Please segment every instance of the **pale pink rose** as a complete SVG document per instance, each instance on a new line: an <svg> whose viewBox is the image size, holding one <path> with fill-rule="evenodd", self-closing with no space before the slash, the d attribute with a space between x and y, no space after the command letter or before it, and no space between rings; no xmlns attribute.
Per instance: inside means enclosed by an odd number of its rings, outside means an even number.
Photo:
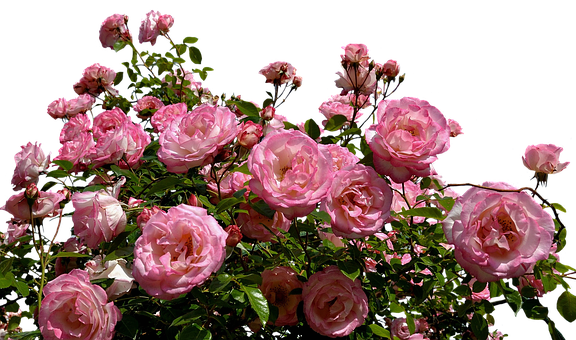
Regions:
<svg viewBox="0 0 576 340"><path fill-rule="evenodd" d="M327 232L324 232L320 230L319 229L318 234L320 239L322 240L326 239L328 240L337 247L345 247L345 245L341 237L335 235L335 234ZM325 227L330 227L330 225L326 224Z"/></svg>
<svg viewBox="0 0 576 340"><path fill-rule="evenodd" d="M432 106L428 102L414 98L405 97L399 100L390 100L386 106L380 106L377 113L378 124L372 125L366 132L366 139L373 152L374 166L379 174L390 176L394 182L400 183L408 181L413 175L423 177L432 175L431 164L437 159L436 155L447 151L450 145L449 140L450 130L444 117L439 110Z"/></svg>
<svg viewBox="0 0 576 340"><path fill-rule="evenodd" d="M86 68L80 81L74 85L74 91L80 95L88 93L94 96L98 96L101 93L106 91L113 95L117 95L118 91L113 88L114 80L117 74L112 70L97 63Z"/></svg>
<svg viewBox="0 0 576 340"><path fill-rule="evenodd" d="M368 49L366 45L362 44L349 44L342 48L345 50L344 55L341 55L342 62L349 64L360 64L365 67L368 67L369 60Z"/></svg>
<svg viewBox="0 0 576 340"><path fill-rule="evenodd" d="M462 129L460 125L457 121L450 119L447 120L450 130L450 137L455 137L463 133Z"/></svg>
<svg viewBox="0 0 576 340"><path fill-rule="evenodd" d="M118 200L103 189L96 192L77 192L72 195L72 203L75 210L72 216L74 227L74 234L80 238L81 242L85 243L90 248L95 249L103 242L109 242L116 236L125 230L127 220L126 215Z"/></svg>
<svg viewBox="0 0 576 340"><path fill-rule="evenodd" d="M66 117L68 106L66 99L62 98L59 98L50 103L47 109L47 112L51 117L55 119L62 118Z"/></svg>
<svg viewBox="0 0 576 340"><path fill-rule="evenodd" d="M260 111L260 117L264 120L269 121L273 119L275 115L275 109L273 106L269 105Z"/></svg>
<svg viewBox="0 0 576 340"><path fill-rule="evenodd" d="M94 258L85 264L85 271L89 274L90 280L107 279L112 279L115 281L106 289L106 293L109 300L114 300L129 292L131 289L135 288L134 278L131 273L131 269L127 268L127 262L123 259L117 259L109 261L102 261L102 256L99 255Z"/></svg>
<svg viewBox="0 0 576 340"><path fill-rule="evenodd" d="M186 173L188 169L205 165L212 163L215 157L222 148L236 137L238 128L236 117L228 108L212 106L206 103L194 109L190 114L184 114L174 117L168 128L159 137L160 148L157 157L166 165L169 172L178 173Z"/></svg>
<svg viewBox="0 0 576 340"><path fill-rule="evenodd" d="M150 136L146 134L141 125L132 123L131 121L125 121L122 125L118 126L114 129L109 130L97 140L96 144L91 150L88 156L95 169L106 164L116 164L121 168L137 168L142 164L141 158L146 147L150 142Z"/></svg>
<svg viewBox="0 0 576 340"><path fill-rule="evenodd" d="M38 196L32 205L32 207L30 207L25 196L25 191L22 191L14 195L9 198L4 206L0 207L0 209L4 210L12 214L14 218L23 221L30 221L32 216L36 221L45 217L57 215L60 211L60 202L65 199L65 196L59 193L38 191Z"/></svg>
<svg viewBox="0 0 576 340"><path fill-rule="evenodd" d="M293 81L292 79L293 85L297 88L298 88L302 86L302 80L303 80L301 76L296 75L295 77L294 75Z"/></svg>
<svg viewBox="0 0 576 340"><path fill-rule="evenodd" d="M268 122L263 128L263 135L266 136L271 133L275 131L284 130L285 127L284 122L288 121L287 120L284 116L277 114L275 114L273 118L270 120Z"/></svg>
<svg viewBox="0 0 576 340"><path fill-rule="evenodd" d="M376 173L373 168L358 164L347 166L335 173L331 187L325 199L321 201L320 209L330 214L332 230L335 235L347 238L361 238L372 235L381 230L386 220L390 215L390 209L392 201L392 192L387 182Z"/></svg>
<svg viewBox="0 0 576 340"><path fill-rule="evenodd" d="M262 135L262 126L251 121L247 121L242 123L239 128L238 138L238 143L245 148L250 149L259 142Z"/></svg>
<svg viewBox="0 0 576 340"><path fill-rule="evenodd" d="M354 108L348 103L344 103L337 101L328 101L321 104L319 108L320 113L322 113L327 119L321 122L325 126L329 119L337 115L341 115L346 117L349 123L353 119ZM360 117L362 113L357 113L356 118Z"/></svg>
<svg viewBox="0 0 576 340"><path fill-rule="evenodd" d="M28 223L18 220L12 219L7 222L7 230L5 234L6 237L2 243L6 245L16 241L20 238L26 234L30 226Z"/></svg>
<svg viewBox="0 0 576 340"><path fill-rule="evenodd" d="M529 286L533 288L535 290L536 296L540 297L544 297L545 291L542 280L540 279L536 279L534 275L530 274L526 274L519 277L519 284L517 288L520 293L525 286Z"/></svg>
<svg viewBox="0 0 576 340"><path fill-rule="evenodd" d="M281 212L289 219L305 216L315 209L318 202L324 198L330 188L333 174L331 155L328 149L318 144L305 134L299 131L289 131L283 130L268 135L258 144L253 148L248 158L248 167L253 176L250 182L250 189L264 200L273 209Z"/></svg>
<svg viewBox="0 0 576 340"><path fill-rule="evenodd" d="M294 78L296 70L291 64L286 62L279 61L270 64L265 67L259 71L259 75L260 74L264 75L266 79L266 83L272 83L275 85L280 85L285 84L292 81Z"/></svg>
<svg viewBox="0 0 576 340"><path fill-rule="evenodd" d="M115 43L122 40L127 41L131 41L131 36L127 26L128 18L129 17L125 15L115 14L105 19L105 20L102 24L100 30L100 36L99 36L102 47L106 48L108 47L112 49Z"/></svg>
<svg viewBox="0 0 576 340"><path fill-rule="evenodd" d="M64 143L75 140L80 133L88 133L91 129L91 122L90 118L86 115L81 114L74 117L65 123L60 133L60 143L64 144Z"/></svg>
<svg viewBox="0 0 576 340"><path fill-rule="evenodd" d="M148 110L158 110L165 106L162 101L155 97L151 96L145 96L138 100L137 103L132 108L137 112L136 116L142 119L146 119L155 113L152 112L145 114L141 111Z"/></svg>
<svg viewBox="0 0 576 340"><path fill-rule="evenodd" d="M93 131L94 138L98 139L105 135L108 131L113 130L123 125L127 122L131 122L130 118L119 108L115 106L115 108L103 112L99 114L94 118L94 122Z"/></svg>
<svg viewBox="0 0 576 340"><path fill-rule="evenodd" d="M419 333L421 333L427 330L428 325L424 319L418 319L414 321L416 328L416 333L411 335L405 318L396 318L391 322L390 327L390 335L393 337L397 337L401 340L424 340L424 335Z"/></svg>
<svg viewBox="0 0 576 340"><path fill-rule="evenodd" d="M347 336L359 326L363 324L368 312L368 300L366 295L362 289L361 282L357 279L353 281L344 275L337 266L330 266L321 271L314 273L304 285L302 296L304 304L303 309L307 322L312 329L319 334L333 338Z"/></svg>
<svg viewBox="0 0 576 340"><path fill-rule="evenodd" d="M526 273L528 268L539 260L547 259L550 252L555 229L551 216L543 210L541 206L525 192L497 192L486 189L476 188L471 188L458 199L448 216L442 223L445 235L449 243L455 246L455 258L464 269L482 282L495 281L505 278L517 277ZM515 190L512 186L505 183L485 182L483 186L500 189Z"/></svg>
<svg viewBox="0 0 576 340"><path fill-rule="evenodd" d="M146 133L141 124L135 124L130 122L126 124L126 132L127 146L122 160L118 164L120 168L126 169L130 168L134 169L139 167L143 162L142 157L146 147L150 144L151 140L150 136Z"/></svg>
<svg viewBox="0 0 576 340"><path fill-rule="evenodd" d="M552 144L539 144L526 147L525 156L522 157L524 165L529 169L535 171L535 176L539 182L547 183L547 175L561 172L568 166L569 162L561 163L559 160L560 154L563 149L562 147L558 147Z"/></svg>
<svg viewBox="0 0 576 340"><path fill-rule="evenodd" d="M164 14L166 15L160 15L158 19L157 26L159 30L163 33L167 33L174 23L174 18L170 15Z"/></svg>
<svg viewBox="0 0 576 340"><path fill-rule="evenodd" d="M298 324L297 309L299 304L302 299L302 294L289 294L295 289L299 289L303 288L303 284L297 277L298 273L289 267L280 266L271 270L265 269L261 275L262 279L262 283L259 287L267 301L278 308L278 316L274 323L275 326L292 326Z"/></svg>
<svg viewBox="0 0 576 340"><path fill-rule="evenodd" d="M474 292L473 290L473 286L475 282L477 282L476 278L472 278L469 282L468 285L470 288L472 292L471 296L467 297L464 298L469 299L470 299L475 302L479 302L483 300L490 300L490 293L489 286L487 283L484 289L480 292Z"/></svg>
<svg viewBox="0 0 576 340"><path fill-rule="evenodd" d="M127 204L128 208L133 208L137 207L141 204L146 202L146 200L142 199L137 199L133 197L130 197Z"/></svg>
<svg viewBox="0 0 576 340"><path fill-rule="evenodd" d="M39 312L38 321L40 330L44 339L48 340L63 339L106 340L111 340L114 336L114 329L116 324L122 317L120 310L111 302L107 301L106 292L99 286L90 283L89 275L84 271L76 269L68 274L64 274L47 283L43 290L44 298Z"/></svg>
<svg viewBox="0 0 576 340"><path fill-rule="evenodd" d="M15 191L22 189L32 183L37 184L38 180L40 174L47 170L50 164L50 155L46 156L41 148L41 144L33 144L29 142L26 146L21 146L22 150L15 154L14 159L16 164L11 182Z"/></svg>
<svg viewBox="0 0 576 340"><path fill-rule="evenodd" d="M89 94L82 94L76 98L67 101L67 116L70 118L75 116L80 113L84 113L92 108L95 102L95 98Z"/></svg>
<svg viewBox="0 0 576 340"><path fill-rule="evenodd" d="M348 150L350 149L341 146L337 144L329 144L325 146L329 151L332 156L333 164L333 171L335 172L347 166L356 164L360 159Z"/></svg>
<svg viewBox="0 0 576 340"><path fill-rule="evenodd" d="M59 149L59 154L54 160L66 160L72 162L74 165L71 171L76 172L85 171L90 163L90 159L88 157L91 150L95 144L92 134L88 132L81 132L73 138L75 139L64 142L62 148Z"/></svg>
<svg viewBox="0 0 576 340"><path fill-rule="evenodd" d="M292 222L284 216L281 212L276 211L272 220L255 211L249 204L241 203L239 208L249 212L238 214L236 221L241 231L246 237L263 242L269 242L276 239L276 236L283 237L280 230L287 232Z"/></svg>
<svg viewBox="0 0 576 340"><path fill-rule="evenodd" d="M157 213L157 212L162 211L159 207L155 206L151 207L153 208L144 208L143 210L137 218L137 224L140 229L143 229L146 224L150 219L151 217Z"/></svg>
<svg viewBox="0 0 576 340"><path fill-rule="evenodd" d="M426 207L426 201L417 200L417 196L429 194L427 190L422 190L419 184L416 184L411 181L406 181L403 185L393 182L391 184L391 188L395 190L393 190L393 198L391 208L392 211L399 213L403 211L409 209L408 204L410 205L410 208ZM416 217L412 217L414 223L421 223L427 218L419 216L414 216ZM398 220L398 218L390 216L387 222L390 222L394 220ZM404 193L404 197L400 194L403 192Z"/></svg>
<svg viewBox="0 0 576 340"><path fill-rule="evenodd" d="M240 243L243 236L238 226L236 225L230 225L225 228L225 232L229 235L227 235L226 244L229 247L234 247L239 243Z"/></svg>
<svg viewBox="0 0 576 340"><path fill-rule="evenodd" d="M400 70L400 68L398 64L395 60L388 60L383 66L382 64L381 72L386 76L390 78L394 78L399 74Z"/></svg>
<svg viewBox="0 0 576 340"><path fill-rule="evenodd" d="M366 95L360 94L357 96L353 93L348 93L344 95L333 95L328 102L337 102L350 105L351 107L366 108L371 105L370 99L370 95Z"/></svg>
<svg viewBox="0 0 576 340"><path fill-rule="evenodd" d="M188 111L186 103L179 103L160 107L151 117L151 124L154 128L154 132L158 133L162 133L167 129L174 117L179 115L186 114Z"/></svg>
<svg viewBox="0 0 576 340"><path fill-rule="evenodd" d="M374 91L377 85L375 69L370 70L369 68L361 65L350 65L341 72L336 73L340 77L335 82L336 87L342 88L341 95L345 95L349 92L354 92L358 91L359 94L366 95L371 95Z"/></svg>
<svg viewBox="0 0 576 340"><path fill-rule="evenodd" d="M139 43L149 42L154 46L157 38L160 33L159 29L157 26L159 16L161 15L160 12L152 10L146 14L146 18L141 23L139 34Z"/></svg>
<svg viewBox="0 0 576 340"><path fill-rule="evenodd" d="M188 292L205 281L212 273L217 271L223 263L226 255L226 242L227 234L213 217L207 214L206 209L182 204L171 208L166 212L161 211L152 216L144 228L141 236L136 240L134 251L133 276L140 285L149 295L166 300L170 300Z"/></svg>

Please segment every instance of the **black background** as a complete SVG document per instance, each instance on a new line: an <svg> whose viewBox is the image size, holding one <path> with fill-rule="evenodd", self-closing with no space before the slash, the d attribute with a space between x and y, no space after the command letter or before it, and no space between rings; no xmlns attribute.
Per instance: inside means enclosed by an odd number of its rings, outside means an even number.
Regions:
<svg viewBox="0 0 576 340"><path fill-rule="evenodd" d="M173 14L178 20L171 33L176 40L188 34L199 36L205 64L217 68L206 84L215 92L234 90L246 97L262 102L267 85L255 72L271 59L283 58L293 62L305 78L303 89L294 95L280 110L295 120L317 115L315 106L335 91L332 72L337 68L339 45L351 41L364 41L370 46L373 58L382 62L391 57L398 58L409 76L397 95L414 94L428 99L446 114L461 121L467 135L454 141L454 147L436 163L438 170L450 180L506 179L522 185L531 183L519 160L521 151L529 142L552 141L567 147L563 159L574 159L573 87L574 67L568 55L569 43L568 26L560 19L542 22L543 13L516 14L489 11L472 20L468 15L443 17L379 9L336 7L316 13L289 7L251 9L225 6L218 3L200 5L192 3L188 6L166 5L159 9ZM11 16L4 34L4 72L7 84L4 91L4 190L9 195L10 158L20 144L30 140L41 140L47 150L56 151L59 125L44 114L45 105L60 95L72 97L71 85L81 74L82 69L93 61L100 61L120 71L119 61L128 58L127 49L117 55L110 51L102 51L96 38L99 21L114 11L125 11L131 16L130 25L135 34L140 16L153 6L135 5L112 5L76 8L38 7L22 10L21 15ZM497 318L502 328L516 340L528 333L531 339L547 339L545 324L510 317L506 306L499 308ZM571 173L576 170L568 169L567 173L550 179L550 188L542 193L548 198L562 201L569 208L573 207ZM561 321L552 307L551 313L570 339L569 326ZM167 45L162 39L157 48L164 52ZM554 307L556 296L548 300ZM570 246L568 254L574 253Z"/></svg>

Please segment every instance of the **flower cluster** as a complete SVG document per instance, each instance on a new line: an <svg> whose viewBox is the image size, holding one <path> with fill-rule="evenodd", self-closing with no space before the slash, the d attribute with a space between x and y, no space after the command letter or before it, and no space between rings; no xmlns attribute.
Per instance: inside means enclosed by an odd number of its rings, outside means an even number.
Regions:
<svg viewBox="0 0 576 340"><path fill-rule="evenodd" d="M462 127L424 100L412 97L389 99L403 80L398 62L392 59L382 64L370 58L366 44L345 45L336 86L341 90L318 106L325 119L320 126L312 119L294 124L276 111L303 82L290 62L274 62L259 70L273 89L261 105L236 96L216 95L194 78L205 80L209 67L184 70L186 55L196 65L203 59L190 36L177 45L168 34L174 22L172 16L150 11L141 23L138 41L155 45L158 36L166 37L172 48L166 55L138 51L128 28L128 16L116 14L106 19L99 30L102 47L118 50L131 47L135 59L126 64L131 97L124 97L114 88L124 77L97 63L85 69L82 78L74 86L77 99L57 99L48 106L48 115L64 123L58 137L62 146L53 161L37 144L28 143L16 154L12 183L16 191L1 208L12 215L0 246L0 290L24 299L31 309L21 315L38 319L39 331L33 333L46 339L179 338L215 338L219 339L345 337L368 339L377 337L410 340L501 337L501 333L487 329L495 306L504 302L534 318L545 318L538 298L574 277L570 267L561 263L557 254L565 245L565 228L558 215L561 205L549 202L534 190L495 181L473 186L461 196L433 168L434 161L450 148L450 138L462 134ZM540 183L569 164L559 162L560 147L544 144L527 147L523 161ZM576 318L570 304L574 297L567 290L557 305L567 320ZM46 233L71 228L73 234L63 245ZM6 310L17 311L17 301L7 297ZM19 317L11 316L8 330L17 329ZM47 226L49 217L58 227Z"/></svg>

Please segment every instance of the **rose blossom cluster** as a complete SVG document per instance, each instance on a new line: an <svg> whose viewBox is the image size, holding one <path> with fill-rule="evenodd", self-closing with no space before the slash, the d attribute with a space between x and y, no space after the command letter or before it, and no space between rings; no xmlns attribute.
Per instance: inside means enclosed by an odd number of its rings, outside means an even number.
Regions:
<svg viewBox="0 0 576 340"><path fill-rule="evenodd" d="M95 100L93 96L87 93L84 93L74 99L68 100L61 98L53 101L48 107L47 111L50 116L55 119L62 118L70 118L75 117L78 113L84 113L92 108L95 102Z"/></svg>
<svg viewBox="0 0 576 340"><path fill-rule="evenodd" d="M155 45L157 37L162 34L167 33L174 23L174 19L169 15L162 15L160 12L151 10L146 16L146 18L142 21L139 32L139 43L149 42L153 45Z"/></svg>
<svg viewBox="0 0 576 340"><path fill-rule="evenodd" d="M97 63L88 67L84 70L82 78L73 86L74 90L78 95L89 94L93 96L97 96L102 93L106 92L114 96L118 94L117 90L113 88L114 81L117 73L106 67L100 65Z"/></svg>

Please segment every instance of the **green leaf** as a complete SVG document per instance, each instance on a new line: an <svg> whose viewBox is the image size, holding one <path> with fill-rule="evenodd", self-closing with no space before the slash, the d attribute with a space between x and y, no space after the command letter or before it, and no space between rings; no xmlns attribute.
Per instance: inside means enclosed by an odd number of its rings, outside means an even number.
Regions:
<svg viewBox="0 0 576 340"><path fill-rule="evenodd" d="M127 44L127 42L123 40L118 40L114 43L113 48L115 52L117 52L123 49Z"/></svg>
<svg viewBox="0 0 576 340"><path fill-rule="evenodd" d="M536 299L528 299L523 302L522 307L527 317L531 319L540 320L544 320L548 315L548 308L541 305L541 303Z"/></svg>
<svg viewBox="0 0 576 340"><path fill-rule="evenodd" d="M259 288L240 285L241 289L245 292L248 297L251 306L258 315L263 326L267 323L269 315L269 310L268 303L266 299Z"/></svg>
<svg viewBox="0 0 576 340"><path fill-rule="evenodd" d="M183 43L188 44L193 44L197 42L198 40L198 38L194 37L186 37L185 39L184 37Z"/></svg>
<svg viewBox="0 0 576 340"><path fill-rule="evenodd" d="M244 101L228 101L227 104L231 104L236 105L237 108L244 114L248 116L254 116L258 117L259 113L257 108L253 103Z"/></svg>
<svg viewBox="0 0 576 340"><path fill-rule="evenodd" d="M359 264L355 261L346 261L344 262L338 262L338 266L340 270L342 273L353 281L359 276L361 272L361 268Z"/></svg>
<svg viewBox="0 0 576 340"><path fill-rule="evenodd" d="M216 206L216 213L220 213L226 210L231 208L235 205L239 203L245 202L245 201L244 197L239 198L233 197L232 197L221 200Z"/></svg>
<svg viewBox="0 0 576 340"><path fill-rule="evenodd" d="M52 258L65 257L69 258L76 257L92 257L91 255L83 254L72 252L59 252L58 254L51 256Z"/></svg>
<svg viewBox="0 0 576 340"><path fill-rule="evenodd" d="M488 337L488 324L482 315L478 314L479 313L474 313L474 315L471 321L471 328L474 334L478 340L486 340Z"/></svg>
<svg viewBox="0 0 576 340"><path fill-rule="evenodd" d="M70 171L73 167L73 163L69 161L65 160L55 160L51 162L59 166L64 170L66 171ZM121 71L120 74L122 73Z"/></svg>
<svg viewBox="0 0 576 340"><path fill-rule="evenodd" d="M306 134L311 138L315 140L320 136L320 130L318 126L314 120L310 119L305 122L305 126Z"/></svg>
<svg viewBox="0 0 576 340"><path fill-rule="evenodd" d="M239 172L248 175L252 175L248 168L247 162L246 162L240 166L233 169L232 172Z"/></svg>
<svg viewBox="0 0 576 340"><path fill-rule="evenodd" d="M420 189L423 190L430 187L432 180L430 177L426 177L422 179L420 183Z"/></svg>
<svg viewBox="0 0 576 340"><path fill-rule="evenodd" d="M4 276L12 269L12 265L14 258L10 257L0 262L0 272L1 276Z"/></svg>
<svg viewBox="0 0 576 340"><path fill-rule="evenodd" d="M128 337L135 340L138 333L139 325L137 319L127 314L123 314L121 320L117 323L115 327L115 331Z"/></svg>
<svg viewBox="0 0 576 340"><path fill-rule="evenodd" d="M487 284L486 282L475 281L473 285L473 292L475 293L479 293L483 291L486 288Z"/></svg>
<svg viewBox="0 0 576 340"><path fill-rule="evenodd" d="M121 72L117 72L114 80L114 84L115 86L119 84L123 79L123 72L119 71Z"/></svg>
<svg viewBox="0 0 576 340"><path fill-rule="evenodd" d="M16 287L16 288L21 295L25 297L29 295L29 290L28 285L24 282L14 280L12 283L12 286Z"/></svg>
<svg viewBox="0 0 576 340"><path fill-rule="evenodd" d="M196 64L200 64L202 60L202 56L200 50L197 48L193 46L189 46L189 55L192 62Z"/></svg>
<svg viewBox="0 0 576 340"><path fill-rule="evenodd" d="M372 324L368 326L373 333L377 336L386 338L390 338L390 332L386 329L377 324Z"/></svg>
<svg viewBox="0 0 576 340"><path fill-rule="evenodd" d="M264 216L265 216L270 219L273 219L276 212L276 211L269 207L267 203L263 200L261 200L254 203L250 202L249 203L249 204L255 211Z"/></svg>
<svg viewBox="0 0 576 340"><path fill-rule="evenodd" d="M404 307L395 302L391 302L390 305L390 311L393 313L401 313L405 311Z"/></svg>
<svg viewBox="0 0 576 340"><path fill-rule="evenodd" d="M264 108L268 106L272 105L273 101L271 98L268 98L264 100L262 108L263 106Z"/></svg>
<svg viewBox="0 0 576 340"><path fill-rule="evenodd" d="M47 177L58 178L67 177L68 175L68 173L66 171L62 170L54 170L47 173Z"/></svg>
<svg viewBox="0 0 576 340"><path fill-rule="evenodd" d="M161 180L156 183L149 189L148 194L149 195L157 192L164 191L170 188L173 188L176 184L181 182L181 178L177 177L168 177Z"/></svg>
<svg viewBox="0 0 576 340"><path fill-rule="evenodd" d="M566 213L566 209L561 205L558 203L552 203L551 206L553 206L555 209L560 211Z"/></svg>
<svg viewBox="0 0 576 340"><path fill-rule="evenodd" d="M330 131L336 131L342 128L343 125L348 122L347 118L343 115L335 115L328 120L325 126L325 130Z"/></svg>
<svg viewBox="0 0 576 340"><path fill-rule="evenodd" d="M209 290L211 292L216 292L220 291L224 288L225 288L228 283L232 280L232 276L228 274L224 273L219 275L210 283Z"/></svg>
<svg viewBox="0 0 576 340"><path fill-rule="evenodd" d="M544 320L548 323L549 332L551 336L552 340L566 340L565 338L558 330L555 326L555 324L552 320L548 319Z"/></svg>
<svg viewBox="0 0 576 340"><path fill-rule="evenodd" d="M134 247L132 246L129 246L120 248L114 250L108 254L106 254L105 261L110 261L115 260L119 258L122 258L127 257L133 254L133 251Z"/></svg>
<svg viewBox="0 0 576 340"><path fill-rule="evenodd" d="M414 334L416 330L415 323L412 315L408 313L405 313L407 326L410 332L410 334Z"/></svg>
<svg viewBox="0 0 576 340"><path fill-rule="evenodd" d="M212 338L211 332L209 330L205 329L200 326L196 324L191 324L183 329L176 337L177 340L211 340Z"/></svg>
<svg viewBox="0 0 576 340"><path fill-rule="evenodd" d="M505 287L503 288L504 292L504 296L508 304L514 312L515 316L521 308L522 300L522 298L520 294L517 290L509 288L510 287Z"/></svg>
<svg viewBox="0 0 576 340"><path fill-rule="evenodd" d="M564 291L560 296L557 301L557 309L561 316L569 322L573 322L576 318L576 297L568 291Z"/></svg>
<svg viewBox="0 0 576 340"><path fill-rule="evenodd" d="M331 218L329 214L327 212L323 211L314 211L310 213L310 215L319 220L325 223L330 224L331 220Z"/></svg>
<svg viewBox="0 0 576 340"><path fill-rule="evenodd" d="M400 215L407 216L418 216L436 219L436 220L440 220L444 219L444 217L441 210L437 208L433 207L418 207L420 208L415 208L403 211L399 213Z"/></svg>

